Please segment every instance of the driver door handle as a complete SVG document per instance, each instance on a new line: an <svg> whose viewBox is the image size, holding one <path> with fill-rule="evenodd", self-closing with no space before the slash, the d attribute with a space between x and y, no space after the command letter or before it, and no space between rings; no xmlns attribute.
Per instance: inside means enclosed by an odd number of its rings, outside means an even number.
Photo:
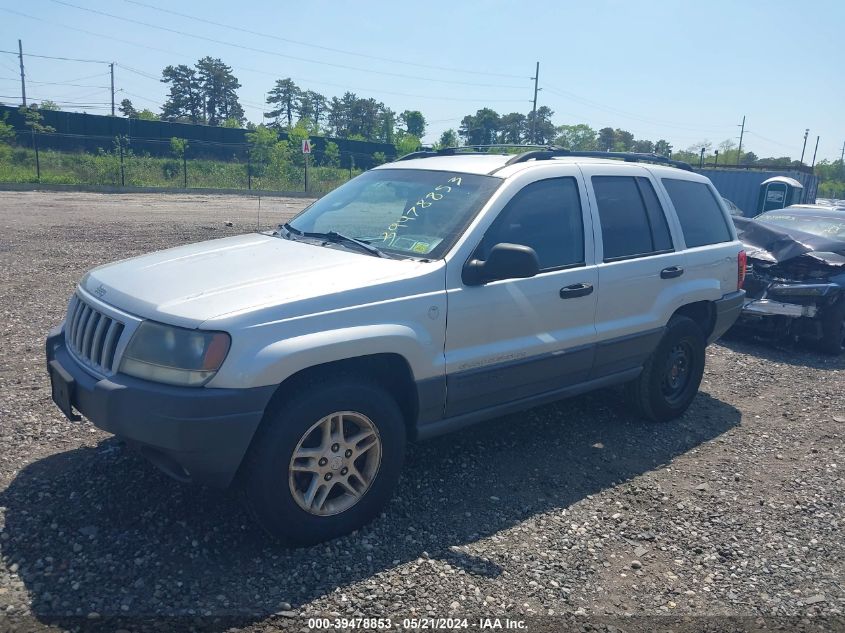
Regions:
<svg viewBox="0 0 845 633"><path fill-rule="evenodd" d="M593 292L593 285L586 283L577 283L560 289L559 295L561 299L566 299L587 296Z"/></svg>
<svg viewBox="0 0 845 633"><path fill-rule="evenodd" d="M684 269L679 266L673 266L662 269L659 276L663 279L667 279L680 277L684 273Z"/></svg>

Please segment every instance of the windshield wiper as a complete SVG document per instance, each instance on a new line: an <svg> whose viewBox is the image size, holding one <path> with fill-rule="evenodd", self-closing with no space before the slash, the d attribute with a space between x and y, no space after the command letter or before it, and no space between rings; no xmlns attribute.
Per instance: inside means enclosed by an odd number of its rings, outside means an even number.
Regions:
<svg viewBox="0 0 845 633"><path fill-rule="evenodd" d="M385 253L376 247L366 242L334 231L322 232L313 232L301 231L286 223L281 226L291 234L308 238L325 240L333 243L354 245L374 256L379 257L388 257Z"/></svg>

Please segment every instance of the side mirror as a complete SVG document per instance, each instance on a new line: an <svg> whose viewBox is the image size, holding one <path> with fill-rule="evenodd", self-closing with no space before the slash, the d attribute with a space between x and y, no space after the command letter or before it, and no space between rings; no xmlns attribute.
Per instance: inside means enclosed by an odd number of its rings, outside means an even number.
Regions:
<svg viewBox="0 0 845 633"><path fill-rule="evenodd" d="M493 281L505 279L528 278L537 275L540 269L538 257L534 249L527 246L508 243L499 243L492 248L487 260L471 259L464 267L462 274L462 279L465 285L471 286L480 285Z"/></svg>

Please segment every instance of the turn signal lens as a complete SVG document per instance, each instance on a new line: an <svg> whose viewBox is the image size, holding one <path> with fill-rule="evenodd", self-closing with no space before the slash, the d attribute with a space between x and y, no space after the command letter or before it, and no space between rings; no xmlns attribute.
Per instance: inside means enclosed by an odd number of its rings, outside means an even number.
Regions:
<svg viewBox="0 0 845 633"><path fill-rule="evenodd" d="M738 252L737 261L737 271L738 277L737 290L742 289L746 275L747 263L747 256L746 251L742 250Z"/></svg>

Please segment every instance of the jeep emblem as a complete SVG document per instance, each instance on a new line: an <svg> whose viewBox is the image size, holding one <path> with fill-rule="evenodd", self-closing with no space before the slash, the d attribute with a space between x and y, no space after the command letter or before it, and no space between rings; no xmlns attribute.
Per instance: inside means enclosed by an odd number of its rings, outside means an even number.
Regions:
<svg viewBox="0 0 845 633"><path fill-rule="evenodd" d="M95 288L93 292L99 297L101 298L105 295L107 291L106 287L102 284L101 284L96 288Z"/></svg>

